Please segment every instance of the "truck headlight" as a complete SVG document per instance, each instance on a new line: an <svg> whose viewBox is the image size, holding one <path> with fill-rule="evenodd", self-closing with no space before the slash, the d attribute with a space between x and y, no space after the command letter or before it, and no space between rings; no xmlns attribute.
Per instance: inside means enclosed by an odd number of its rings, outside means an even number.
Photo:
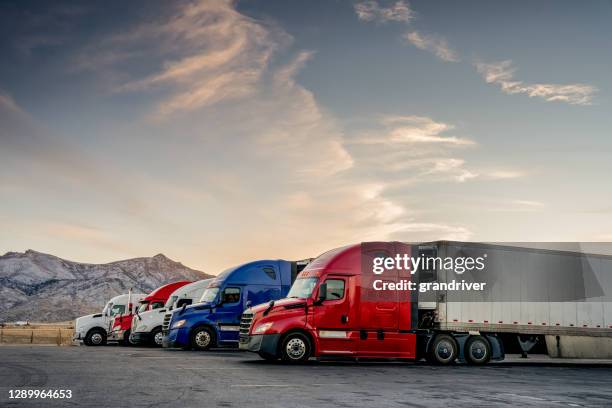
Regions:
<svg viewBox="0 0 612 408"><path fill-rule="evenodd" d="M254 329L253 333L256 334L262 334L272 327L273 323L271 322L267 323L264 323L259 325Z"/></svg>
<svg viewBox="0 0 612 408"><path fill-rule="evenodd" d="M179 328L183 326L186 322L186 320L184 319L182 319L173 324L172 328Z"/></svg>
<svg viewBox="0 0 612 408"><path fill-rule="evenodd" d="M138 326L133 330L138 332L142 332L146 331L147 327L146 325L142 325Z"/></svg>

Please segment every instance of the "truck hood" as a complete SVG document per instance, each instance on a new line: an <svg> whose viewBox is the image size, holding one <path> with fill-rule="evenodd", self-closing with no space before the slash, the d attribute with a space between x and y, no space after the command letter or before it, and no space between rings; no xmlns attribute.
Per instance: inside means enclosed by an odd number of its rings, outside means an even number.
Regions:
<svg viewBox="0 0 612 408"><path fill-rule="evenodd" d="M75 322L75 329L77 329L82 326L86 325L95 320L99 320L102 321L103 315L102 313L96 313L98 314L93 314L82 316L76 319Z"/></svg>
<svg viewBox="0 0 612 408"><path fill-rule="evenodd" d="M288 307L302 305L306 304L307 300L303 298L285 298L274 301L274 305L273 309L280 307ZM263 311L269 308L270 302L251 307L249 310L253 313L258 313Z"/></svg>

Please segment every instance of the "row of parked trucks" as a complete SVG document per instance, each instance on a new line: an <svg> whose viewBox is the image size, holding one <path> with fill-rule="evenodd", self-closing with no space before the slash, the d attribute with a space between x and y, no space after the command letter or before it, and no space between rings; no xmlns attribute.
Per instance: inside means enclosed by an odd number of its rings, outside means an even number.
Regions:
<svg viewBox="0 0 612 408"><path fill-rule="evenodd" d="M147 295L130 293L112 298L101 313L77 318L75 338L87 345L101 345L109 341L176 348L207 350L213 347L233 347L256 353L264 359L300 363L312 358L360 358L425 360L439 364L449 364L457 360L476 365L503 359L507 351L526 353L538 349L556 357L612 358L612 256L545 250L512 246L438 241L425 244L381 243L356 244L328 251L317 258L293 262L282 260L259 260L225 270L215 278L194 282L180 281L163 286ZM486 270L488 290L468 293L442 289L424 292L417 290L368 293L372 271L364 267L364 261L379 257L391 258L408 252L413 256L465 257L471 253L487 254L491 263ZM422 270L412 278L425 282L449 283L456 275L439 267ZM401 277L401 271L392 268L385 277Z"/></svg>

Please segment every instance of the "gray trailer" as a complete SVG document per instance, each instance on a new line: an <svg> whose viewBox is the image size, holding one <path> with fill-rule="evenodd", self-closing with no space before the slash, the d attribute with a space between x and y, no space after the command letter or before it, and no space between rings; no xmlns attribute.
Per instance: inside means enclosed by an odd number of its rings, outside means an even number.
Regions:
<svg viewBox="0 0 612 408"><path fill-rule="evenodd" d="M535 345L545 343L548 354L554 357L612 358L612 256L572 251L531 248L513 244L486 244L462 242L438 241L430 243L413 245L421 256L448 258L486 257L485 267L481 270L464 271L461 275L454 271L435 268L421 271L418 278L422 282L434 282L442 285L455 281L485 283L483 291L463 291L440 289L418 293L419 328L461 337L461 333L476 334L515 339L525 354Z"/></svg>

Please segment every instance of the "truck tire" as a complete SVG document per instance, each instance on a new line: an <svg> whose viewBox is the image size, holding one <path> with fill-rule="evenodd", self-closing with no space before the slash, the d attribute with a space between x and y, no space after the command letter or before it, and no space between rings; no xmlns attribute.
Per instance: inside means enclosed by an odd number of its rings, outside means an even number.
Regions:
<svg viewBox="0 0 612 408"><path fill-rule="evenodd" d="M466 363L474 365L483 365L489 362L491 358L491 347L489 341L483 336L478 335L476 336L471 336L466 343L464 352Z"/></svg>
<svg viewBox="0 0 612 408"><path fill-rule="evenodd" d="M162 329L158 327L151 332L150 339L150 345L153 347L162 347L163 336Z"/></svg>
<svg viewBox="0 0 612 408"><path fill-rule="evenodd" d="M204 351L210 349L215 343L215 335L213 331L207 327L203 326L197 328L192 331L191 338L191 344L192 348L197 350Z"/></svg>
<svg viewBox="0 0 612 408"><path fill-rule="evenodd" d="M308 361L312 353L312 348L311 343L308 337L301 333L297 332L295 333L291 333L284 338L281 345L281 357L283 361L292 364L301 364Z"/></svg>
<svg viewBox="0 0 612 408"><path fill-rule="evenodd" d="M92 328L87 334L83 341L85 345L90 346L101 346L106 344L107 340L106 333L103 329L97 328Z"/></svg>
<svg viewBox="0 0 612 408"><path fill-rule="evenodd" d="M135 344L130 341L130 338L131 330L128 330L124 332L124 336L122 341L119 343L123 346L134 346Z"/></svg>
<svg viewBox="0 0 612 408"><path fill-rule="evenodd" d="M433 341L432 346L429 352L428 361L440 365L448 365L454 362L458 354L458 345L456 341L452 336L445 334L438 334Z"/></svg>

